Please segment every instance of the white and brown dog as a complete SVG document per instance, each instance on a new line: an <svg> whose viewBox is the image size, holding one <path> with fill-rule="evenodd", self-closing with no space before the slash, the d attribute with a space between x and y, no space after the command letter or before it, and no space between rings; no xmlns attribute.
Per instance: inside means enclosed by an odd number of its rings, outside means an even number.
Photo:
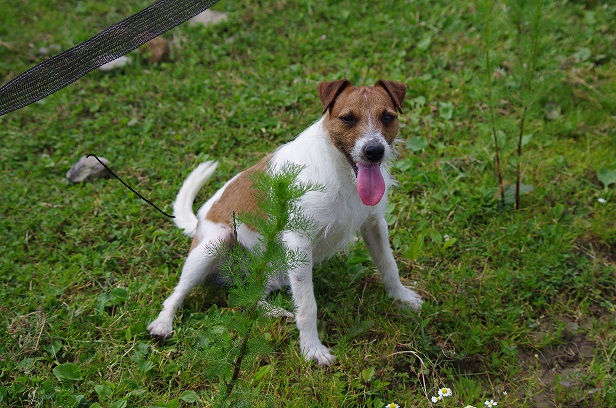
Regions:
<svg viewBox="0 0 616 408"><path fill-rule="evenodd" d="M313 239L293 233L285 233L282 240L289 249L303 251L308 262L269 282L267 292L290 284L296 309L295 318L299 330L301 351L307 360L315 360L322 365L330 365L335 358L317 337L317 312L312 275L313 265L331 257L360 231L390 296L411 309L420 309L422 302L420 295L401 285L397 265L388 242L388 230L384 215L387 202L386 193L392 182L386 168L395 155L393 145L399 129L397 117L406 93L406 86L397 82L380 80L372 87L356 87L346 80L319 83L318 90L324 109L322 118L305 130L293 141L282 146L259 163L231 179L204 204L195 216L192 205L197 193L215 170L216 163L206 162L197 167L185 181L174 203L175 224L194 239L179 282L172 294L164 303L158 318L147 327L153 337L164 338L171 336L173 316L189 291L217 271L217 260L206 247L221 242L233 243L232 214L256 209L255 198L251 191L250 174L258 170L279 169L288 161L304 167L298 178L303 182L321 186L322 190L309 192L301 198L300 203L303 214L314 222L315 227ZM237 227L237 242L249 249L258 241L259 235L247 225L242 224Z"/></svg>

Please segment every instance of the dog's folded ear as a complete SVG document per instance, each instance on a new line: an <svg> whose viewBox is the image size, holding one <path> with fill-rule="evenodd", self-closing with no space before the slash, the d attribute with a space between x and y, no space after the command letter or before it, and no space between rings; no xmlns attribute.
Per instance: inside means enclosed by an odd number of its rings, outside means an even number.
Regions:
<svg viewBox="0 0 616 408"><path fill-rule="evenodd" d="M331 82L321 82L318 86L318 90L319 96L324 106L324 109L322 113L325 113L333 104L337 96L347 87L353 84L349 81L345 79Z"/></svg>
<svg viewBox="0 0 616 408"><path fill-rule="evenodd" d="M382 80L378 80L375 84L375 86L379 86L385 89L385 90L391 98L397 111L400 113L402 113L401 107L405 97L407 89L406 85L399 82Z"/></svg>

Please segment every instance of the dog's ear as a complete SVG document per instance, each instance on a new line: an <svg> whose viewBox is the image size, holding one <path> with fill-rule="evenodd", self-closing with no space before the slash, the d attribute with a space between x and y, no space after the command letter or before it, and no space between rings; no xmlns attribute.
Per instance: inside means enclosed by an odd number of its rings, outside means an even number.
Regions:
<svg viewBox="0 0 616 408"><path fill-rule="evenodd" d="M318 90L319 96L324 106L324 109L322 113L325 113L333 104L337 96L347 87L352 85L352 83L346 79L344 80L339 80L331 82L322 82L318 84Z"/></svg>
<svg viewBox="0 0 616 408"><path fill-rule="evenodd" d="M378 80L375 84L375 86L379 86L385 89L388 94L394 103L396 110L400 113L402 113L401 107L405 97L407 89L406 85L399 82L382 80Z"/></svg>

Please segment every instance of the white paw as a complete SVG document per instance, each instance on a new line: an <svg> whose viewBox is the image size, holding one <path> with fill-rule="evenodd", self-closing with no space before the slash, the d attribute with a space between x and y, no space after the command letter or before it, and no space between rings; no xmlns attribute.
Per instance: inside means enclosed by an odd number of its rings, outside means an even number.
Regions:
<svg viewBox="0 0 616 408"><path fill-rule="evenodd" d="M157 338L161 339L165 339L171 337L172 333L172 322L167 319L162 318L158 318L150 324L147 328L147 330L151 336Z"/></svg>
<svg viewBox="0 0 616 408"><path fill-rule="evenodd" d="M307 361L314 360L321 366L328 366L334 363L336 357L332 355L329 349L321 344L317 346L311 347L302 347L302 353L304 357Z"/></svg>
<svg viewBox="0 0 616 408"><path fill-rule="evenodd" d="M258 301L258 307L265 311L266 316L273 318L286 318L292 320L294 320L295 315L282 308L272 305L265 301Z"/></svg>
<svg viewBox="0 0 616 408"><path fill-rule="evenodd" d="M414 291L405 287L404 287L393 297L397 300L401 307L408 308L417 311L421 308L423 301L420 295Z"/></svg>

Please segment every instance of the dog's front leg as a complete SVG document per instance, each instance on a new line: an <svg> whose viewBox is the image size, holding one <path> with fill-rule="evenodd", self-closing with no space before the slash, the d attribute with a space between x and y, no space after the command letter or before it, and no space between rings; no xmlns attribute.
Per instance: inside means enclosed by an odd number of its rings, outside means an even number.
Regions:
<svg viewBox="0 0 616 408"><path fill-rule="evenodd" d="M323 345L318 338L317 321L317 308L313 285L312 272L312 246L309 240L294 233L288 233L283 236L283 240L286 246L289 250L297 252L305 258L302 263L289 270L289 279L293 297L296 308L296 323L299 331L300 343L300 349L304 357L308 360L316 360L318 364L326 366L332 364L335 359L328 348Z"/></svg>
<svg viewBox="0 0 616 408"><path fill-rule="evenodd" d="M422 302L421 296L412 290L405 287L400 281L398 268L388 241L388 229L384 217L380 216L375 216L369 218L361 227L362 236L373 259L379 271L386 289L390 296L399 301L405 306L409 307L414 310L419 310L421 306Z"/></svg>

